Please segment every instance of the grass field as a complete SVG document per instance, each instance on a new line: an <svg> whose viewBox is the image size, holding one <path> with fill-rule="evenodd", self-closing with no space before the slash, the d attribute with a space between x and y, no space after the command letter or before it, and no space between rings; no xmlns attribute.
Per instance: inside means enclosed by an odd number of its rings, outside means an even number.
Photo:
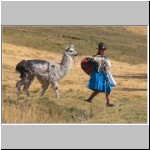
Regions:
<svg viewBox="0 0 150 150"><path fill-rule="evenodd" d="M19 27L15 27L3 27L2 42L2 123L146 123L147 121L147 36L146 27L76 27ZM70 73L59 82L60 88L60 100L57 99L53 90L49 88L43 97L40 97L41 87L38 81L34 80L30 88L31 97L27 97L24 92L17 98L16 82L19 80L19 74L15 72L15 67L18 62L24 59L44 59L44 60L60 62L63 50L69 44L75 44L76 49L79 53L75 60L75 63ZM105 52L112 63L111 71L113 74L117 83L117 87L114 87L111 96L112 101L117 105L112 108L105 107L105 96L102 92L93 100L92 104L86 103L84 100L88 98L92 91L87 88L89 77L81 70L80 63L84 57L94 55L96 52L95 48L96 48L98 41L104 41L109 49Z"/></svg>

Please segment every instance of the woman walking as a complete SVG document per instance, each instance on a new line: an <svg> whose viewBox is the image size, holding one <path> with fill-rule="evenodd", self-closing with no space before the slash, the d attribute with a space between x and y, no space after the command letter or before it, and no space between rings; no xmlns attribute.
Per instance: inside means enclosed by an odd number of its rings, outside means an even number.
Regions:
<svg viewBox="0 0 150 150"><path fill-rule="evenodd" d="M108 79L106 70L102 70L101 68L99 72L97 68L95 65L94 70L91 75L91 77L88 84L88 88L92 90L93 90L93 92L90 96L86 101L88 102L92 102L93 98L101 92L104 92L106 95L106 106L111 107L115 105L109 101L111 101L110 97L110 93L112 90L112 88L110 84ZM105 50L108 48L106 48L104 43L100 42L98 45L98 50L97 54L93 57L95 58L100 57L107 59L107 56L105 54Z"/></svg>

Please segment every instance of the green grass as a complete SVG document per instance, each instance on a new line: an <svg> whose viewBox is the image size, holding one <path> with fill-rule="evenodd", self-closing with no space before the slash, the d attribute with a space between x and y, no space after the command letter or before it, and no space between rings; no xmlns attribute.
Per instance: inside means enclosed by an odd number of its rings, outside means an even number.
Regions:
<svg viewBox="0 0 150 150"><path fill-rule="evenodd" d="M108 48L107 53L108 57L115 60L126 62L134 64L143 63L147 63L147 37L144 35L142 35L128 31L127 31L125 27L113 26L109 26L103 27L99 26L86 26L88 27L80 26L43 26L4 26L2 29L2 38L3 42L9 43L17 45L29 47L44 50L56 52L62 52L64 48L70 44L75 44L76 48L80 55L93 55L97 52L96 48L99 41L105 42Z"/></svg>
<svg viewBox="0 0 150 150"><path fill-rule="evenodd" d="M109 123L115 123L113 124L120 123L147 123L147 105L146 100L145 102L146 97L140 96L136 96L131 99L120 95L119 98L116 93L113 97L113 101L116 105L115 107L111 108L105 106L105 98L104 94L100 94L100 96L96 97L91 104L84 102L84 100L80 98L74 96L79 94L79 91L73 91L71 95L61 96L63 97L59 100L52 94L50 98L48 93L43 97L37 97L36 94L31 92L31 97L28 98L26 95L22 95L17 98L16 94L7 95L3 95L3 123L81 123L104 123L102 124ZM87 92L82 91L82 95L87 99Z"/></svg>

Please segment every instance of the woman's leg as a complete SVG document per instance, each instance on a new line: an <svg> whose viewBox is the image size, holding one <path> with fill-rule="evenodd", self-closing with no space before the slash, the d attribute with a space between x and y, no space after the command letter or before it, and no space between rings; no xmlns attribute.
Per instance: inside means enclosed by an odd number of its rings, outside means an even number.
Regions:
<svg viewBox="0 0 150 150"><path fill-rule="evenodd" d="M110 93L106 93L106 105L109 106L116 106L114 104L110 103Z"/></svg>
<svg viewBox="0 0 150 150"><path fill-rule="evenodd" d="M91 102L92 100L100 91L94 91L86 101Z"/></svg>

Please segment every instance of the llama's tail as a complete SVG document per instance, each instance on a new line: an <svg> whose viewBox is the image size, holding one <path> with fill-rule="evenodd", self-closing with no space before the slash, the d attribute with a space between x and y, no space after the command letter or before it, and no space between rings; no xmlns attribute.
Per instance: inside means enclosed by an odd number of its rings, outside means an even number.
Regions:
<svg viewBox="0 0 150 150"><path fill-rule="evenodd" d="M29 72L26 68L26 62L28 61L23 60L17 64L16 67L16 71L20 73L20 78L26 77L27 73Z"/></svg>

